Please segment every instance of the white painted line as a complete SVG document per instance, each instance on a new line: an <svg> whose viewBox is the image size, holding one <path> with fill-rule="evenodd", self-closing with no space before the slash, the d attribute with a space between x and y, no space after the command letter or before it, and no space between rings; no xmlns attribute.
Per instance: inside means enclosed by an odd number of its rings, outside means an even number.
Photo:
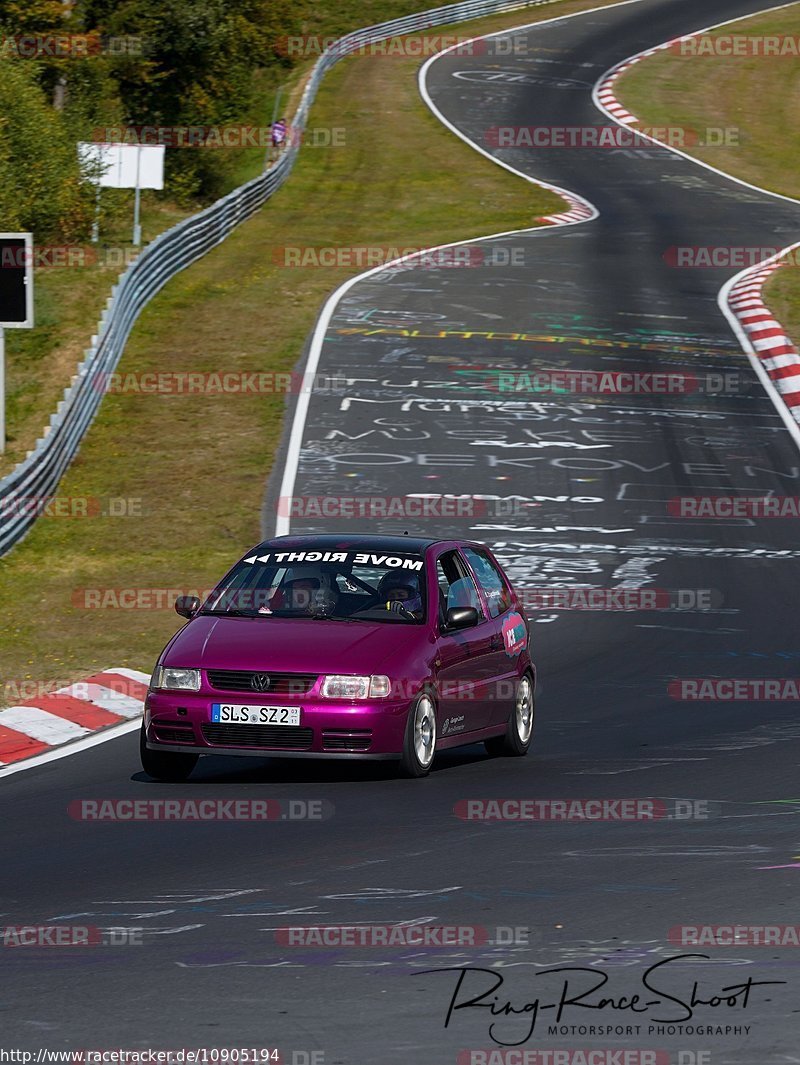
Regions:
<svg viewBox="0 0 800 1065"><path fill-rule="evenodd" d="M0 767L0 778L8 776L64 758L117 738L140 728L140 721L127 721L119 725L115 725L92 734L82 739L55 748L19 762Z"/></svg>
<svg viewBox="0 0 800 1065"><path fill-rule="evenodd" d="M798 448L800 448L800 426L770 377L729 301L734 288L737 309L746 306L764 306L761 296L762 282L778 267L780 259L800 245L799 241L782 249L771 257L741 271L725 282L718 295L718 305L748 358L755 372ZM768 196L799 205L800 200L757 186L725 172L671 145L666 144L646 133L637 131L644 139L736 184ZM612 112L601 100L600 93L608 81L617 77L623 65L630 65L647 55L653 54L654 50L647 50L630 57L606 71L596 82L591 96L597 109L622 126ZM744 16L739 16L693 32L681 39L687 39L720 27L795 6L799 0L793 1ZM757 284L744 284L746 279ZM667 42L659 48L667 47L671 42Z"/></svg>
<svg viewBox="0 0 800 1065"><path fill-rule="evenodd" d="M644 132L637 131L641 137L733 182L761 193L792 203L800 203L798 199L768 190L752 184L725 172ZM616 78L624 65L630 65L645 57L676 43L671 41L652 49L639 52L609 69L600 76L593 89L592 97L596 107L615 121L617 120L608 108L600 101L599 92L610 78ZM790 0L790 2L782 4L743 16L741 15L703 28L686 35L682 39L688 39L724 26L795 6L800 0ZM779 255L785 254L788 249L783 249ZM755 266L762 267L763 262Z"/></svg>
<svg viewBox="0 0 800 1065"><path fill-rule="evenodd" d="M542 188L552 191L565 200L572 210L555 214L546 217L559 219L572 216L573 209L584 211L587 221L599 217L599 212L593 204L578 194L553 184L545 182L521 171L492 154L469 137L446 117L433 101L427 86L427 78L430 67L450 52L465 46L461 44L456 44L430 57L421 67L418 77L418 85L420 93L426 105L440 122L456 136L470 147L492 162L528 182ZM473 38L464 43L468 46L473 43L495 37L509 35L604 9L600 8L523 25ZM640 0L623 0L620 4L608 5L608 9L642 1ZM516 232L525 233L536 232L539 226L531 230L520 230Z"/></svg>
<svg viewBox="0 0 800 1065"><path fill-rule="evenodd" d="M732 289L747 276L753 268L746 269L729 279L718 294L718 305L740 343L748 358L754 371L758 377L795 443L800 450L800 427L769 375L734 311L728 304L728 298ZM767 262L775 262L788 252L800 247L800 240L780 252Z"/></svg>
<svg viewBox="0 0 800 1065"><path fill-rule="evenodd" d="M325 333L337 304L347 291L364 278L405 262L443 248L455 247L523 233L552 233L551 227L542 225L530 229L514 230L442 245L403 257L354 277L338 288L326 303L316 325L305 368L306 375L314 373L319 362ZM14 764L0 767L0 777L12 775L71 755L116 738L141 727L136 718L116 726L103 729L84 738ZM310 392L301 391L295 408L280 495L293 495L299 455L310 399ZM600 11L642 2L642 0L621 0L617 3L540 21L473 38L477 41ZM561 194L562 190L530 177L489 154L455 128L449 126L461 139L492 161L533 184L552 189ZM563 197L570 202L577 201L585 205L586 221L598 217L599 212L592 204L570 194ZM137 671L118 668L105 670L148 683L149 675ZM278 516L275 535L289 533L289 517ZM120 712L118 701L113 705L95 704L113 712ZM132 717L134 708L128 707L122 715ZM138 703L137 716L142 713L143 705ZM427 105L437 112L432 102ZM422 69L427 70L431 60Z"/></svg>
<svg viewBox="0 0 800 1065"><path fill-rule="evenodd" d="M506 35L636 3L643 0L621 0L621 2L540 21L536 21L479 36L452 46L431 57L420 69L418 80L419 88L424 101L437 118L460 139L492 162L528 182L555 192L571 202L579 201L587 212L585 222L599 217L599 212L593 204L574 194L526 174L488 152L446 119L433 102L427 89L426 80L428 70L433 63L456 48L464 48L475 42ZM344 295L359 282L395 266L441 249L466 245L519 234L548 234L554 231L551 227L541 225L536 227L491 234L429 248L392 261L353 277L338 288L326 302L316 324L304 370L305 375L315 375L320 360L325 334L338 304ZM281 498L291 497L294 492L303 434L308 414L311 396L310 391L300 391L295 407L280 492ZM290 515L278 515L275 527L275 536L287 535L290 530ZM563 225L583 224L584 219Z"/></svg>
<svg viewBox="0 0 800 1065"><path fill-rule="evenodd" d="M39 708L31 706L13 706L0 711L0 725L14 730L34 739L53 745L65 743L89 734L90 730Z"/></svg>

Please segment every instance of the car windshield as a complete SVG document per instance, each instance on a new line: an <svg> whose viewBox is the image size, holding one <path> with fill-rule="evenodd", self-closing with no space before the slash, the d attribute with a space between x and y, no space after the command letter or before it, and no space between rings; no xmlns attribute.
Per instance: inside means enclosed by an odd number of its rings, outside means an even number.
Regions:
<svg viewBox="0 0 800 1065"><path fill-rule="evenodd" d="M422 624L427 616L423 558L419 555L389 555L385 549L367 549L355 551L312 550L276 551L251 556L237 564L206 600L200 613L261 618L293 618L322 621L331 620L395 624Z"/></svg>

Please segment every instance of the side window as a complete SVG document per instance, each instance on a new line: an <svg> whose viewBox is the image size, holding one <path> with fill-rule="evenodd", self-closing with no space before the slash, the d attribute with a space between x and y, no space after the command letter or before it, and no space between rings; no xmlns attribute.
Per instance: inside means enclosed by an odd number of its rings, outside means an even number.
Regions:
<svg viewBox="0 0 800 1065"><path fill-rule="evenodd" d="M440 622L444 620L448 609L460 607L473 607L478 610L479 615L483 618L483 612L475 583L455 550L441 556L437 562L437 578L439 590L439 614Z"/></svg>
<svg viewBox="0 0 800 1065"><path fill-rule="evenodd" d="M464 548L464 553L478 580L480 586L486 597L490 615L493 619L504 612L511 606L511 596L502 575L489 556L482 551L472 548Z"/></svg>

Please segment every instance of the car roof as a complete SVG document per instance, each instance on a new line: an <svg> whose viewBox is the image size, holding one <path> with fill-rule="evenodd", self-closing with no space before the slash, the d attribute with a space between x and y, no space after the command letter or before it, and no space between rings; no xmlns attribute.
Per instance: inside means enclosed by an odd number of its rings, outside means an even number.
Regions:
<svg viewBox="0 0 800 1065"><path fill-rule="evenodd" d="M423 553L431 546L442 541L438 539L402 535L364 534L315 534L289 535L273 538L263 542L258 546L257 550L288 548L306 548L312 546L323 550L368 548L373 551L399 552L409 554Z"/></svg>

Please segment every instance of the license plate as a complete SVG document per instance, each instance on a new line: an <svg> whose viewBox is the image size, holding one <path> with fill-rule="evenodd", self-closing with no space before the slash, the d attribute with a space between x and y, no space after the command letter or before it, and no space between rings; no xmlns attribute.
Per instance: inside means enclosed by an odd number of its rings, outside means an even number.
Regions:
<svg viewBox="0 0 800 1065"><path fill-rule="evenodd" d="M222 704L218 703L211 706L211 723L300 726L300 707L259 706L235 704Z"/></svg>

